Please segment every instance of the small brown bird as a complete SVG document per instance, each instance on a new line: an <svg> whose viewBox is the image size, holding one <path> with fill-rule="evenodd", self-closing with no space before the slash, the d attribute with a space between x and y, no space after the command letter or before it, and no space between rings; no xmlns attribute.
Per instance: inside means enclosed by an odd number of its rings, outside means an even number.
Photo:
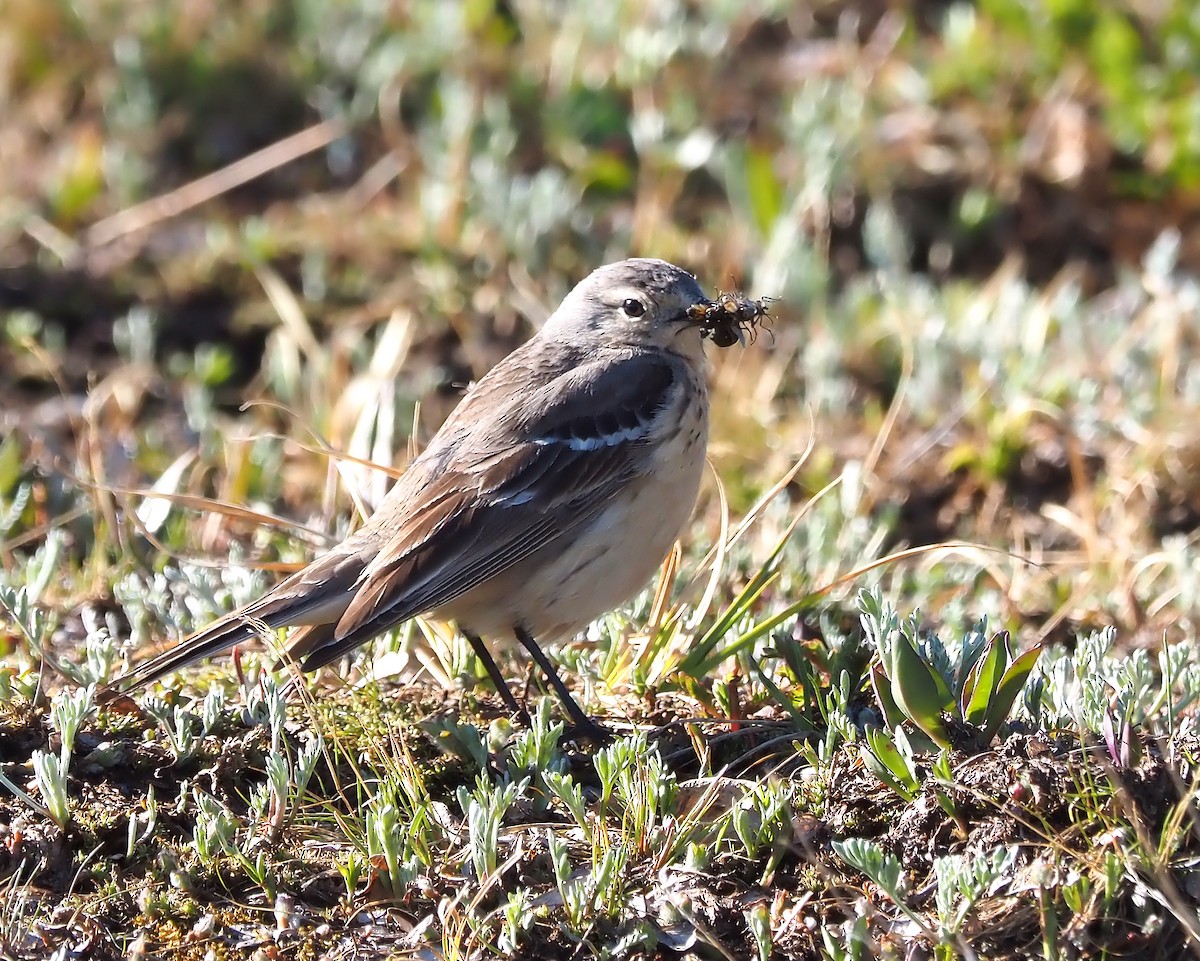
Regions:
<svg viewBox="0 0 1200 961"><path fill-rule="evenodd" d="M720 344L733 341L706 318L721 316L690 273L659 259L631 259L598 268L573 289L535 337L508 356L470 389L425 450L415 459L362 528L258 599L139 666L115 684L124 692L249 639L264 628L294 627L286 651L305 671L319 668L411 617L427 614L456 623L479 656L499 694L514 714L524 714L481 639L514 636L545 673L580 733L599 738L607 733L581 710L537 642L565 639L635 594L650 579L693 511L705 461L709 414L702 341L709 334Z"/></svg>

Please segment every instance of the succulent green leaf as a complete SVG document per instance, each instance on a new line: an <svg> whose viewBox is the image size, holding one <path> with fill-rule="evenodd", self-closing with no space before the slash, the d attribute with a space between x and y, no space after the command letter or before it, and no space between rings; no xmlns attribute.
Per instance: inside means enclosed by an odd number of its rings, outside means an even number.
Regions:
<svg viewBox="0 0 1200 961"><path fill-rule="evenodd" d="M871 681L886 727L893 730L901 724L905 718L892 695L891 684L881 664L877 663L871 667Z"/></svg>
<svg viewBox="0 0 1200 961"><path fill-rule="evenodd" d="M900 711L939 746L948 747L951 741L941 719L941 713L949 707L952 699L946 684L933 668L924 661L912 645L901 635L894 639L891 650L891 668L889 678L892 696Z"/></svg>
<svg viewBox="0 0 1200 961"><path fill-rule="evenodd" d="M1004 674L987 715L983 733L986 741L990 741L1009 714L1016 699L1020 694L1043 649L1038 645L1025 652L1015 659Z"/></svg>
<svg viewBox="0 0 1200 961"><path fill-rule="evenodd" d="M869 727L865 733L868 744L861 749L861 755L865 765L891 789L906 801L911 801L918 793L920 785L908 762L898 750L892 740L884 730Z"/></svg>
<svg viewBox="0 0 1200 961"><path fill-rule="evenodd" d="M982 727L986 725L989 715L989 708L993 703L1002 679L1011 659L1008 631L996 632L988 642L983 656L976 661L969 674L963 689L961 702L963 719L971 724Z"/></svg>

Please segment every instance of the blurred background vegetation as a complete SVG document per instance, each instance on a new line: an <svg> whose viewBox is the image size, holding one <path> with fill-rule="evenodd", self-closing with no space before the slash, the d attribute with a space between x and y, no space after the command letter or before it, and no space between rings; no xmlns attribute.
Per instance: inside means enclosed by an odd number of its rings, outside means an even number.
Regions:
<svg viewBox="0 0 1200 961"><path fill-rule="evenodd" d="M59 748L42 699L66 677L106 680L151 649L249 600L368 511L390 480L363 462L401 465L432 433L469 382L532 333L571 285L599 263L639 254L692 268L705 286L775 298L772 329L744 350L713 351L713 472L672 575L555 655L590 711L646 727L676 717L788 719L798 725L749 750L735 725L690 748L707 776L733 754L757 777L754 806L730 803L714 843L685 806L671 808L653 845L604 802L583 865L604 847L608 922L537 908L551 956L610 957L668 934L642 926L641 894L688 878L725 900L719 935L770 957L772 930L810 958L834 928L880 898L793 858L774 881L782 836L809 849L804 813L841 835L885 836L926 906L958 904L943 851L974 851L1035 833L1036 863L1021 862L1010 889L972 881L990 897L977 954L1088 956L1176 955L1195 928L1195 747L1200 505L1200 7L1191 0L610 0L1 0L0 5L0 603L0 762L25 786ZM496 929L489 879L466 901L464 843L493 858L506 805L487 785L499 755L466 720L492 717L479 663L452 633L413 621L311 684L325 696L292 711L334 746L329 771L282 836L262 834L247 801L266 802L259 689L276 692L273 731L283 730L283 696L239 660L172 680L142 722L105 713L96 750L36 782L46 804L59 784L58 828L33 800L2 794L0 949L33 916L103 923L114 958L209 947L209 933L244 925L243 905L284 929L276 881L349 924L419 936L436 912L446 957ZM1007 629L1020 650L1048 640L1036 692L983 782L974 754L953 796L870 733L884 781L864 769L857 720L874 712L855 591L956 639ZM386 925L364 913L367 856L411 833L435 882L386 871L405 899ZM529 884L563 887L572 866L559 846L551 873L507 875L511 925L535 923ZM620 749L650 766L630 796L649 799L674 777L645 739ZM504 827L504 842L534 853L555 839L528 807ZM1137 772L1134 730L1177 738L1172 768L1151 750ZM449 815L453 796L465 815L492 802L491 848ZM220 830L254 854L234 866L211 844ZM58 935L40 922L29 929L35 957ZM449 730L474 766L444 761ZM887 945L915 928L873 920ZM203 794L223 778L233 816ZM306 922L319 952L329 951L328 928ZM517 748L547 740L547 713ZM1160 890L1183 904L1163 927ZM890 551L942 544L875 566Z"/></svg>
<svg viewBox="0 0 1200 961"><path fill-rule="evenodd" d="M656 255L689 266L706 284L780 298L773 337L716 359L717 421L712 453L736 511L780 477L816 433L816 449L791 489L797 503L853 464L862 480L823 523L835 535L809 534L803 580L809 587L889 548L967 537L1048 563L998 577L1000 614L1035 633L1114 622L1151 640L1200 588L1190 541L1200 514L1194 281L1200 250L1200 14L1188 0L981 0L977 3L678 0L596 3L472 0L433 2L7 0L0 23L0 422L0 494L35 490L5 514L0 547L13 564L51 528L65 531L77 565L101 542L109 563L122 564L121 515L78 478L124 488L159 486L262 507L325 528L340 523L325 461L274 439L314 432L338 450L389 463L432 431L466 384L527 336L573 282L598 263L630 255ZM164 540L223 553L245 531L232 522ZM282 406L238 410L259 398Z"/></svg>

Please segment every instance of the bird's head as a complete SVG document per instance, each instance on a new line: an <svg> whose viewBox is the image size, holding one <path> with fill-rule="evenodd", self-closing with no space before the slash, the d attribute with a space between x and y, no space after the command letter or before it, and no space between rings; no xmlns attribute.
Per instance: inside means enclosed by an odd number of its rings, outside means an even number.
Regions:
<svg viewBox="0 0 1200 961"><path fill-rule="evenodd" d="M543 327L542 336L568 338L575 342L594 343L598 346L616 344L665 349L698 357L702 352L702 336L713 331L707 317L714 316L718 302L707 297L694 276L681 268L662 260L639 257L598 267L573 289ZM714 335L714 341L723 347L729 344Z"/></svg>

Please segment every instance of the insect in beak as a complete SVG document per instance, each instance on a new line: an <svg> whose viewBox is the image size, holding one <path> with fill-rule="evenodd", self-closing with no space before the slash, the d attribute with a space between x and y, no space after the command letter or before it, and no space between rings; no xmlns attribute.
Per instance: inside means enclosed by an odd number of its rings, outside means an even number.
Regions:
<svg viewBox="0 0 1200 961"><path fill-rule="evenodd" d="M769 319L770 298L750 299L737 292L727 292L719 291L715 300L698 302L687 309L686 316L701 328L701 336L711 338L716 347L727 348L736 343L745 346L749 334L749 342L753 342L759 327L764 325Z"/></svg>

